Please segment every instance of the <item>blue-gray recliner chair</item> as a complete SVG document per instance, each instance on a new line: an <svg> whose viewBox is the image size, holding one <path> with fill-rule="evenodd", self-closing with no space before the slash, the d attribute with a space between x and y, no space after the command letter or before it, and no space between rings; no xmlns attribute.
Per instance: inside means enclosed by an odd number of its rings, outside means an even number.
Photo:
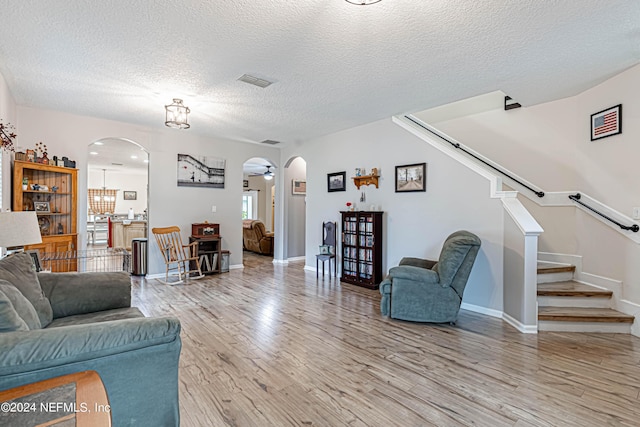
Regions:
<svg viewBox="0 0 640 427"><path fill-rule="evenodd" d="M457 318L466 284L477 254L481 245L480 239L475 235L467 231L457 231L449 236L445 241L438 262L416 258L402 258L399 266L391 268L388 276L380 285L380 291L382 295L381 306L381 313L392 318L411 321L441 323L447 322L454 324Z"/></svg>

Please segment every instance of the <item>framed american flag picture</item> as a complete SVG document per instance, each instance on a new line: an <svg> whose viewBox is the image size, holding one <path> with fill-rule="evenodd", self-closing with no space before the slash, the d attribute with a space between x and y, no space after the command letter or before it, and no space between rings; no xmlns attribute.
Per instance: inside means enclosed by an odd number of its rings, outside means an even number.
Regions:
<svg viewBox="0 0 640 427"><path fill-rule="evenodd" d="M592 141L622 133L622 104L620 104L615 106L591 115L591 141Z"/></svg>

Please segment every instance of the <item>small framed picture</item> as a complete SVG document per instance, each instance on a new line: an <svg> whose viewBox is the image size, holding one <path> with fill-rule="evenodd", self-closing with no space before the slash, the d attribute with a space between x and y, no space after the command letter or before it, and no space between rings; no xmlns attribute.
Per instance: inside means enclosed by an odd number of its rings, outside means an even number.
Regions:
<svg viewBox="0 0 640 427"><path fill-rule="evenodd" d="M328 255L331 253L330 246L328 245L320 245L319 248L319 254L322 255Z"/></svg>
<svg viewBox="0 0 640 427"><path fill-rule="evenodd" d="M247 180L243 180L243 188L248 188L249 186L249 181Z"/></svg>
<svg viewBox="0 0 640 427"><path fill-rule="evenodd" d="M344 172L331 173L327 175L328 192L346 191L346 171L342 171Z"/></svg>
<svg viewBox="0 0 640 427"><path fill-rule="evenodd" d="M46 201L35 201L33 202L34 206L34 210L38 213L49 213L50 211L50 203Z"/></svg>
<svg viewBox="0 0 640 427"><path fill-rule="evenodd" d="M421 164L416 164L397 166L395 168L395 192L426 192L426 163L419 163Z"/></svg>
<svg viewBox="0 0 640 427"><path fill-rule="evenodd" d="M600 139L622 133L622 104L617 105L591 115L590 125L591 127L591 141Z"/></svg>
<svg viewBox="0 0 640 427"><path fill-rule="evenodd" d="M40 272L42 270L39 255L39 251L37 250L28 250L30 251L25 251L31 256L32 260L34 269L36 272Z"/></svg>
<svg viewBox="0 0 640 427"><path fill-rule="evenodd" d="M295 195L306 195L306 180L299 180L293 179L292 182L292 194Z"/></svg>
<svg viewBox="0 0 640 427"><path fill-rule="evenodd" d="M124 200L137 200L137 192L135 191L123 191L123 196Z"/></svg>

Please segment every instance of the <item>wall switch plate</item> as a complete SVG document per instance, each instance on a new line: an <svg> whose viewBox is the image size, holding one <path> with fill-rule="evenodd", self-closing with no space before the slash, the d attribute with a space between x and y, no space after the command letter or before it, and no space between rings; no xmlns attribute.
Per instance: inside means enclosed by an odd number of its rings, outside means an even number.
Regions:
<svg viewBox="0 0 640 427"><path fill-rule="evenodd" d="M640 219L640 207L633 207L633 216L632 214L633 219Z"/></svg>
<svg viewBox="0 0 640 427"><path fill-rule="evenodd" d="M214 204L212 207L212 213L216 213L217 209L217 208Z"/></svg>

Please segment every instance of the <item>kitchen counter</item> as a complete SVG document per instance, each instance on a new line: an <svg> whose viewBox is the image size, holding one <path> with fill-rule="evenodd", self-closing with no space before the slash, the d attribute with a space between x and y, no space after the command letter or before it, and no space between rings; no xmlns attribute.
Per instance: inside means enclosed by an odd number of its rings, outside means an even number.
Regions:
<svg viewBox="0 0 640 427"><path fill-rule="evenodd" d="M147 220L112 220L109 232L110 238L110 247L117 248L124 248L131 251L132 239L137 238L147 238Z"/></svg>

